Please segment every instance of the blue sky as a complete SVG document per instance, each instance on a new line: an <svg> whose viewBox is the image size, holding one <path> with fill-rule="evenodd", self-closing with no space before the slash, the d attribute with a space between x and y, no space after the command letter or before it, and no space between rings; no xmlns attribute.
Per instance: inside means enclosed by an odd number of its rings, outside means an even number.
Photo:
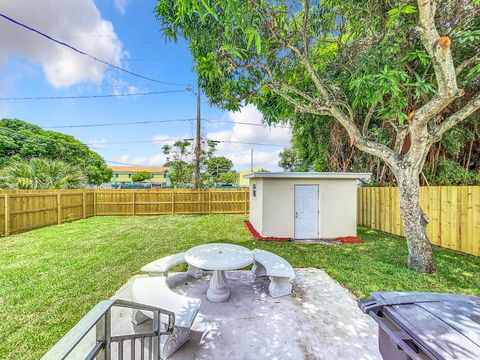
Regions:
<svg viewBox="0 0 480 360"><path fill-rule="evenodd" d="M25 0L8 2L0 7L0 12L29 25L102 59L146 76L168 82L194 85L196 81L192 59L186 42L166 43L159 32L160 26L153 13L155 0ZM158 84L114 70L10 23L0 17L0 97L74 96L181 90L186 87ZM81 124L93 124L192 118L196 117L196 98L192 91L148 96L123 98L11 101L0 101L0 117L17 118L48 128ZM242 144L236 142L244 142L281 145L289 143L290 134L288 129L240 125L239 122L263 123L261 114L251 105L234 114L208 106L207 99L202 98L202 117L211 121L203 121L202 135L209 138L234 142L222 142L218 147L218 153L233 159L236 170L250 168L250 148L254 149L254 165L277 171L278 153L283 147ZM165 139L194 137L195 122L171 122L158 124L79 128L58 128L54 130L70 134L87 143L108 161L144 165L162 165L165 160L160 147L166 143ZM124 142L147 141L140 143Z"/></svg>

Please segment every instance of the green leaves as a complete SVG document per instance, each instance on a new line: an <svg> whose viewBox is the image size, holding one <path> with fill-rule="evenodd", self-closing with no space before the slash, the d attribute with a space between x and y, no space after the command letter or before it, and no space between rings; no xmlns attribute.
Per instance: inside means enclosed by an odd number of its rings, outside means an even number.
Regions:
<svg viewBox="0 0 480 360"><path fill-rule="evenodd" d="M244 34L247 39L247 43L246 50L250 49L253 42L255 43L256 50L257 54L260 54L262 49L262 44L260 35L256 29L252 28L247 28L244 32Z"/></svg>
<svg viewBox="0 0 480 360"><path fill-rule="evenodd" d="M429 64L430 62L430 58L428 54L425 50L417 49L413 49L413 50L408 52L402 59L401 61L404 62L410 62L419 60L420 64L424 66Z"/></svg>
<svg viewBox="0 0 480 360"><path fill-rule="evenodd" d="M435 92L435 88L432 83L430 83L425 79L421 77L421 75L415 72L414 74L415 78L415 81L413 81L406 83L407 86L413 88L414 90L414 99L416 100L420 100L422 96L423 95L427 95L432 94Z"/></svg>
<svg viewBox="0 0 480 360"><path fill-rule="evenodd" d="M210 7L207 0L201 0L201 2L204 8L207 12L207 13L211 15L218 21L218 18L216 14L212 8L213 7Z"/></svg>
<svg viewBox="0 0 480 360"><path fill-rule="evenodd" d="M402 4L389 10L387 13L389 17L386 23L387 27L389 27L396 23L400 21L404 15L409 15L415 13L416 13L417 10L415 6L411 5L406 5Z"/></svg>
<svg viewBox="0 0 480 360"><path fill-rule="evenodd" d="M480 41L480 29L463 29L465 30L460 30L455 32L454 35L454 40L460 45L467 45L478 44Z"/></svg>
<svg viewBox="0 0 480 360"><path fill-rule="evenodd" d="M255 34L255 45L257 50L257 54L260 54L262 49L262 45L260 35L257 31Z"/></svg>

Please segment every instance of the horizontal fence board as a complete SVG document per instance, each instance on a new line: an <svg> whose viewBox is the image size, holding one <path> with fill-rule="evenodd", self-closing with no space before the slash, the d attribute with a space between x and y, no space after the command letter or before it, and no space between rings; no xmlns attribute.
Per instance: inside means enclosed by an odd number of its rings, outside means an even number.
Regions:
<svg viewBox="0 0 480 360"><path fill-rule="evenodd" d="M433 186L431 187L422 187L420 194L420 203L429 220L427 227L427 234L432 244L469 254L480 256L480 186ZM358 224L389 233L404 236L404 232L399 203L399 189L392 187L367 187L358 189L357 205L358 215Z"/></svg>
<svg viewBox="0 0 480 360"><path fill-rule="evenodd" d="M249 209L249 189L208 189L204 190L186 189L117 190L88 190L76 189L74 190L0 190L0 234L5 235L22 232L41 227L68 222L95 216L114 216L188 214L247 214Z"/></svg>

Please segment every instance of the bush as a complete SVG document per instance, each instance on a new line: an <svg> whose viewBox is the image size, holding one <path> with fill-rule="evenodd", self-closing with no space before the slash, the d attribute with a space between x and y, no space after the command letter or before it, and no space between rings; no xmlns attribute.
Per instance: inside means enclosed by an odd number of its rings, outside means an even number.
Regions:
<svg viewBox="0 0 480 360"><path fill-rule="evenodd" d="M135 182L142 182L146 180L148 180L152 178L152 174L148 172L144 171L145 172L139 172L132 175L132 181Z"/></svg>
<svg viewBox="0 0 480 360"><path fill-rule="evenodd" d="M12 162L4 168L0 170L0 187L10 189L67 189L80 188L82 183L86 181L86 177L80 169L58 160L52 160L41 158L36 158L29 160L17 160Z"/></svg>
<svg viewBox="0 0 480 360"><path fill-rule="evenodd" d="M480 185L480 174L466 169L453 160L444 159L439 161L437 167L436 172L433 176L427 173L427 177L432 184L439 185Z"/></svg>

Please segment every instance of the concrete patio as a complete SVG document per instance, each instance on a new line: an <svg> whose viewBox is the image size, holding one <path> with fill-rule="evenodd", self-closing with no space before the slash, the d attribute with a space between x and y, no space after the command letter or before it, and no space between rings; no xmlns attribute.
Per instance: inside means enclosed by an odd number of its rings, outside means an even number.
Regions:
<svg viewBox="0 0 480 360"><path fill-rule="evenodd" d="M191 333L190 341L169 358L173 360L204 359L381 359L377 346L377 327L374 321L360 311L352 294L327 275L324 271L317 269L296 269L296 278L293 283L293 295L275 299L268 295L268 278L255 278L250 271L235 271L227 272L231 293L229 300L223 303L211 303L205 298L210 276L209 272L200 280L195 280L183 273L169 274L172 287L181 294L202 299L202 304ZM117 329L114 334L129 333L134 327L131 322L130 309L115 309L112 314L112 322ZM133 278L122 287L114 297L131 301L130 289ZM152 328L150 321L134 328L138 332L145 332ZM85 338L85 343L94 341L93 337ZM112 358L116 358L115 349Z"/></svg>

